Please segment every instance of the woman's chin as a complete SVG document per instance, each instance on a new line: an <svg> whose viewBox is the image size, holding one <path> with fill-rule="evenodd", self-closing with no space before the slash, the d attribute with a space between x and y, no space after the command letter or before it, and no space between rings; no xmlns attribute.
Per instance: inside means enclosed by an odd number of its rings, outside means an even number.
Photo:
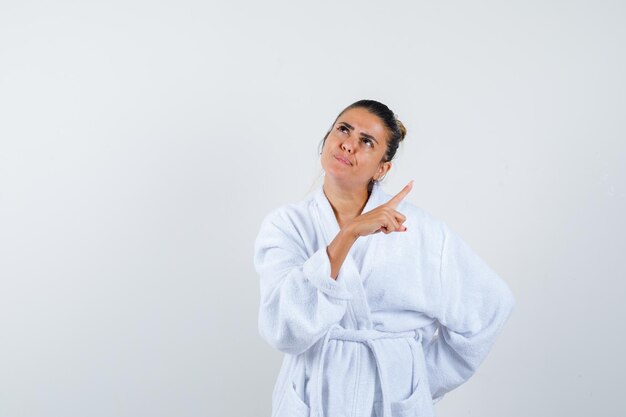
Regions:
<svg viewBox="0 0 626 417"><path fill-rule="evenodd" d="M325 177L327 177L327 181L329 180L339 185L344 186L348 188L355 187L359 188L359 181L352 175L348 175L344 172L333 172L333 170L325 171Z"/></svg>
<svg viewBox="0 0 626 417"><path fill-rule="evenodd" d="M334 168L326 169L325 172L325 176L330 177L334 180L343 182L350 179L352 177L346 173L344 169L339 169L332 167Z"/></svg>

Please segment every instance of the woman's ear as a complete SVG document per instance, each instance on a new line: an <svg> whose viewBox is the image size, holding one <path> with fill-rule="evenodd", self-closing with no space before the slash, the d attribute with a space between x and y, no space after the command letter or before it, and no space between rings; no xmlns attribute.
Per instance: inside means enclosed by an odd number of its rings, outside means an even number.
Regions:
<svg viewBox="0 0 626 417"><path fill-rule="evenodd" d="M376 179L379 180L386 175L386 174L391 168L391 162L383 162L379 167L378 174Z"/></svg>
<svg viewBox="0 0 626 417"><path fill-rule="evenodd" d="M384 162L381 166L381 175L386 175L391 168L391 162Z"/></svg>

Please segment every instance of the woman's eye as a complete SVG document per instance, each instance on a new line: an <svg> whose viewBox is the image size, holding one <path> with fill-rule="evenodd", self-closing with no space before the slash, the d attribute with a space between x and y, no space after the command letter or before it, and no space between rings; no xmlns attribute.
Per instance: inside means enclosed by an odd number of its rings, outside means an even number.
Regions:
<svg viewBox="0 0 626 417"><path fill-rule="evenodd" d="M367 138L362 138L362 141L369 147L373 147L373 141ZM338 130L343 133L349 132L348 128L344 126L338 126L337 129Z"/></svg>

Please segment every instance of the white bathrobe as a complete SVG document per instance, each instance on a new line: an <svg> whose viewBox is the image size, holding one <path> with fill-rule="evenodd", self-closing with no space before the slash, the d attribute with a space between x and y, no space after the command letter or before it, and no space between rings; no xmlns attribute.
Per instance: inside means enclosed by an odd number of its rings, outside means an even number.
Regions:
<svg viewBox="0 0 626 417"><path fill-rule="evenodd" d="M447 224L405 199L395 209L406 216L407 232L378 233L357 239L341 267L336 281L330 277L331 267L326 248L339 232L339 225L320 184L315 191L299 203L287 204L271 211L263 221L254 246L254 264L260 279L259 333L268 343L285 354L272 396L272 417L386 417L433 416L435 403L445 394L465 382L485 358L515 305L515 299L509 287ZM368 212L392 198L376 183L363 211Z"/></svg>

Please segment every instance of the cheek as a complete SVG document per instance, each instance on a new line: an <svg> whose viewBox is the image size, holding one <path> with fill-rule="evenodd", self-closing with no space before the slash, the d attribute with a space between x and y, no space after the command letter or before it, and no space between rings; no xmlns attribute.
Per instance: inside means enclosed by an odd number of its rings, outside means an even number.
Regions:
<svg viewBox="0 0 626 417"><path fill-rule="evenodd" d="M326 142L329 144L334 143L338 141L338 138L336 134L332 133L327 137Z"/></svg>
<svg viewBox="0 0 626 417"><path fill-rule="evenodd" d="M338 138L329 136L326 140L324 145L323 152L324 153L329 153L334 151L338 148L339 144L337 139Z"/></svg>

